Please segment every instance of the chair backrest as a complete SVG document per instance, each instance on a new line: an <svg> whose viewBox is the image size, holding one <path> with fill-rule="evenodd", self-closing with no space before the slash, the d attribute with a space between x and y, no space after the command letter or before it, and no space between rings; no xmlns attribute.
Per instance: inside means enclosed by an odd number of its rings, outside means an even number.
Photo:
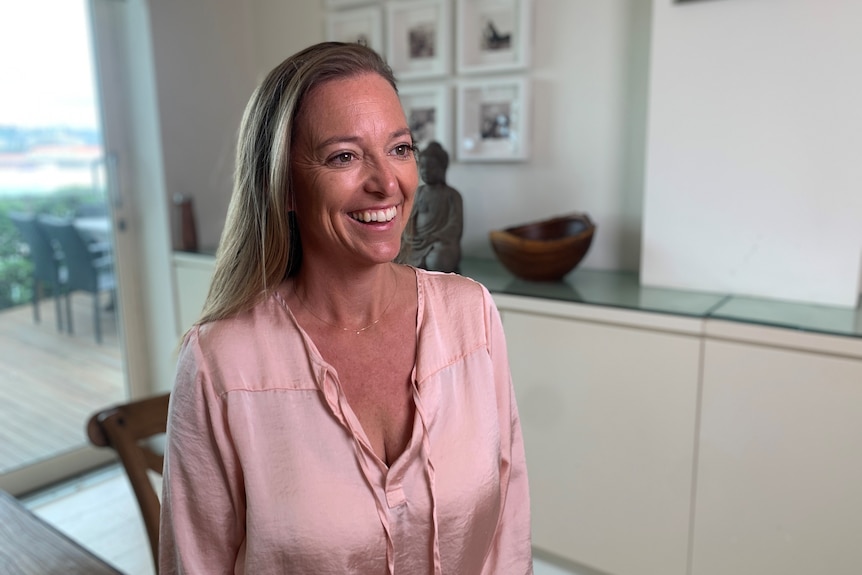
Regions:
<svg viewBox="0 0 862 575"><path fill-rule="evenodd" d="M109 215L108 205L106 201L101 201L97 202L90 202L82 203L74 209L75 217L100 217Z"/></svg>
<svg viewBox="0 0 862 575"><path fill-rule="evenodd" d="M131 484L139 505L150 542L155 567L158 571L158 537L161 505L159 497L148 474L148 470L162 474L164 455L153 448L154 440L166 432L169 397L167 393L160 395L113 406L95 413L87 422L87 434L91 443L97 446L113 448L117 453Z"/></svg>
<svg viewBox="0 0 862 575"><path fill-rule="evenodd" d="M37 222L35 215L15 212L10 212L8 215L29 249L29 255L34 267L34 277L40 280L55 283L59 282L59 257L47 236Z"/></svg>
<svg viewBox="0 0 862 575"><path fill-rule="evenodd" d="M62 252L68 272L67 287L71 290L83 290L94 292L98 290L98 271L94 266L94 257L81 233L74 225L73 220L52 216L40 216L36 221L47 237L58 246Z"/></svg>

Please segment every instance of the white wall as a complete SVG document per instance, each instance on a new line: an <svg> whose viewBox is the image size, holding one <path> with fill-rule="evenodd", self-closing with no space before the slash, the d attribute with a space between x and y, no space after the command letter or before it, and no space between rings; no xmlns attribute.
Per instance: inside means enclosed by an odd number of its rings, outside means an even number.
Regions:
<svg viewBox="0 0 862 575"><path fill-rule="evenodd" d="M589 211L599 228L584 267L637 269L639 258L646 79L650 2L636 0L535 0L533 86L534 100L533 158L526 164L453 164L448 179L464 195L465 215L464 252L470 255L492 256L487 237L489 230L572 211ZM154 33L168 194L183 193L193 196L201 246L215 246L221 231L230 195L234 142L242 110L256 83L282 59L310 44L324 39L324 0L256 0L249 2L186 0L182 2L153 2Z"/></svg>
<svg viewBox="0 0 862 575"><path fill-rule="evenodd" d="M492 257L487 235L490 230L574 211L587 211L597 225L597 234L582 267L610 269L638 269L640 250L644 133L651 2L640 0L534 0L533 59L530 75L533 82L533 113L532 158L524 164L454 164L447 178L464 196L465 232L462 244L466 254Z"/></svg>
<svg viewBox="0 0 862 575"><path fill-rule="evenodd" d="M159 98L167 192L172 199L175 194L192 196L200 248L215 248L220 237L231 193L236 137L244 108L255 87L267 72L287 56L323 38L323 13L321 0L256 0L245 2L230 0L184 0L179 2L150 0Z"/></svg>
<svg viewBox="0 0 862 575"><path fill-rule="evenodd" d="M855 307L859 288L862 247L862 38L862 3L857 0L726 0L674 4L669 0L656 0L653 9L651 80L641 279L643 284L742 294Z"/></svg>
<svg viewBox="0 0 862 575"><path fill-rule="evenodd" d="M488 230L571 211L589 211L599 228L583 267L639 270L644 284L853 305L859 288L862 238L860 179L860 74L852 73L862 51L861 4L855 0L708 0L678 4L668 0L534 0L532 159L516 164L452 164L448 179L465 197L464 251L469 255L490 256ZM324 0L254 0L243 4L226 0L151 1L167 193L186 193L194 197L201 246L217 244L230 195L236 130L247 99L262 76L286 56L324 37Z"/></svg>
<svg viewBox="0 0 862 575"><path fill-rule="evenodd" d="M255 54L252 4L230 0L185 0L179 1L149 0L164 163L166 191L170 200L176 194L192 196L200 246L215 246L219 239L231 191L236 136L244 107L255 85Z"/></svg>
<svg viewBox="0 0 862 575"><path fill-rule="evenodd" d="M308 46L324 39L324 19L323 0L253 0L255 8L254 15L254 26L256 77L255 82L260 81L273 68L290 55Z"/></svg>

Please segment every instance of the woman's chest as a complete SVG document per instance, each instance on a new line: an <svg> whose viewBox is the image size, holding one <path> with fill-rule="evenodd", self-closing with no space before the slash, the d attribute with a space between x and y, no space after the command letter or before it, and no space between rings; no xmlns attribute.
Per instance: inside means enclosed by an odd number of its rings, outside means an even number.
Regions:
<svg viewBox="0 0 862 575"><path fill-rule="evenodd" d="M415 363L415 338L412 331L404 330L401 334L386 333L376 338L371 334L358 335L353 338L343 338L326 346L324 356L335 370L336 384L346 400L341 409L348 410L356 417L364 434L374 453L384 464L390 467L406 448L412 434L415 410L414 405L413 367Z"/></svg>
<svg viewBox="0 0 862 575"><path fill-rule="evenodd" d="M354 431L344 419L339 419L337 398L310 391L256 394L248 415L233 411L231 427L259 428L239 422L281 417L281 424L258 436L236 433L245 476L249 537L256 536L260 552L288 556L292 564L326 556L333 562L333 572L342 572L334 564L348 565L371 550L377 551L362 560L368 573L376 573L385 552L385 536L380 513L384 514L399 554L426 554L430 540L432 506L436 505L440 526L441 545L450 557L459 555L465 546L482 549L493 531L499 511L499 471L501 456L499 449L499 424L491 408L493 395L479 389L470 391L446 381L436 381L421 390L417 403L426 421L418 416L412 440L401 459L388 469L378 465L358 445ZM433 467L433 484L428 472Z"/></svg>

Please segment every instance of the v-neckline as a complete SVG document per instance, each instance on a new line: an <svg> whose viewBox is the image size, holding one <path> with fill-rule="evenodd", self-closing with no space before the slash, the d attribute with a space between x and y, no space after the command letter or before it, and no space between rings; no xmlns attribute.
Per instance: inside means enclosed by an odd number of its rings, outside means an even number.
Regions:
<svg viewBox="0 0 862 575"><path fill-rule="evenodd" d="M402 470L411 453L420 447L419 439L424 431L419 412L421 406L417 405L417 400L420 396L417 382L416 357L410 375L413 410L411 433L406 446L390 465L373 449L369 437L344 393L337 371L333 365L326 360L314 340L297 319L280 290L273 292L281 307L285 311L305 343L312 362L322 367L325 373L315 374L315 382L323 395L327 397L325 390L327 373L334 381L338 391L338 396L344 398L342 407L338 401L337 408L349 432L356 435L363 448L387 477L397 468ZM417 307L414 334L418 353L419 343L419 336L424 315L422 307L423 291L419 270L409 265L413 272L417 295ZM331 410L336 411L336 406L330 405Z"/></svg>

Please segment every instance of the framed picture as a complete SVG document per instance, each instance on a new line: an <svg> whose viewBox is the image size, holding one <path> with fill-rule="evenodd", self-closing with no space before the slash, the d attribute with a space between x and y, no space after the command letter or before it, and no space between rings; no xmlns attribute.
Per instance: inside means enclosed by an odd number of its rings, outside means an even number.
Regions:
<svg viewBox="0 0 862 575"><path fill-rule="evenodd" d="M355 7L363 5L373 4L378 2L378 0L325 0L325 9L340 9L348 7Z"/></svg>
<svg viewBox="0 0 862 575"><path fill-rule="evenodd" d="M531 56L532 0L457 0L456 24L457 52L457 70L459 74L494 72L523 69L529 65Z"/></svg>
<svg viewBox="0 0 862 575"><path fill-rule="evenodd" d="M457 115L456 146L458 161L523 161L529 159L530 109L530 85L526 77L516 76L462 81L457 85Z"/></svg>
<svg viewBox="0 0 862 575"><path fill-rule="evenodd" d="M387 60L399 80L439 77L448 75L450 71L450 17L449 0L394 0L386 3L387 17Z"/></svg>
<svg viewBox="0 0 862 575"><path fill-rule="evenodd" d="M451 152L451 90L446 84L436 84L414 85L402 84L399 88L399 94L404 111L416 145L420 151L425 149L431 141L436 141L443 146L446 150Z"/></svg>
<svg viewBox="0 0 862 575"><path fill-rule="evenodd" d="M381 6L369 6L328 13L326 17L326 39L330 41L338 41L352 43L359 43L367 46L382 54L383 50L383 35L382 31L383 15L383 10Z"/></svg>

